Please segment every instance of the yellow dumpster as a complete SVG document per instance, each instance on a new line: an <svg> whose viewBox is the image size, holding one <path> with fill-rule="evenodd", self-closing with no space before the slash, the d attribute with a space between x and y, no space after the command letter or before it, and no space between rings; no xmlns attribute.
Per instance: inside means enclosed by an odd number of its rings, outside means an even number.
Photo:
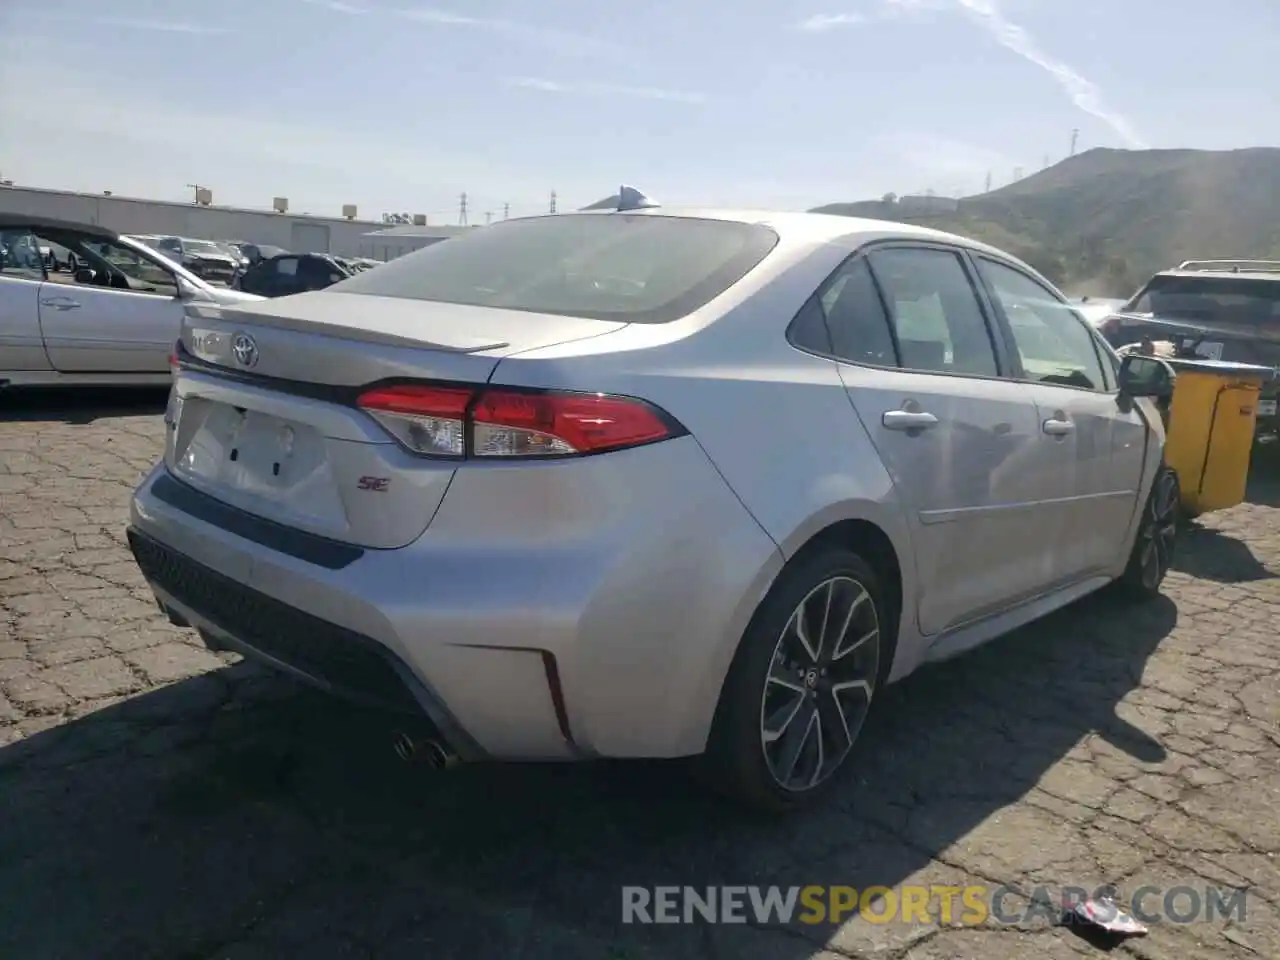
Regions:
<svg viewBox="0 0 1280 960"><path fill-rule="evenodd" d="M1162 358L1177 371L1167 416L1166 462L1177 473L1180 483L1184 515L1194 516L1236 505L1244 500L1249 470L1261 387L1276 375L1271 368L1234 362Z"/></svg>

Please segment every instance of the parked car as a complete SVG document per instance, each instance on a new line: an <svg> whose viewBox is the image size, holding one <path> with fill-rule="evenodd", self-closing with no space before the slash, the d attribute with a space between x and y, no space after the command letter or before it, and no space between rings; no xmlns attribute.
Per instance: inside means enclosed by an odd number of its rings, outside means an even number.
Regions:
<svg viewBox="0 0 1280 960"><path fill-rule="evenodd" d="M1071 301L1078 311L1087 321L1096 326L1124 305L1126 301L1122 299L1100 298L1092 298L1087 296Z"/></svg>
<svg viewBox="0 0 1280 960"><path fill-rule="evenodd" d="M305 254L284 254L260 260L240 277L238 285L239 289L266 297L280 297L308 291L319 290L352 276L354 272L334 257L326 254L309 253Z"/></svg>
<svg viewBox="0 0 1280 960"><path fill-rule="evenodd" d="M985 642L1109 584L1140 598L1157 593L1175 547L1178 480L1162 463L1164 429L1150 397L1168 395L1172 371L1154 357L1119 358L1041 275L999 249L922 227L815 214L642 210L624 189L619 209L507 220L423 249L314 293L202 312L183 329L165 455L135 492L128 537L139 566L173 623L197 628L208 645L264 659L324 688L402 712L400 751L442 765L461 760L700 756L707 774L741 800L769 811L797 808L832 786L884 685Z"/></svg>
<svg viewBox="0 0 1280 960"><path fill-rule="evenodd" d="M1118 348L1146 340L1172 342L1181 354L1271 367L1280 378L1280 261L1238 260L1185 261L1176 268L1156 273L1135 295L1099 323L1099 329L1111 345ZM1274 379L1263 387L1257 413L1256 435L1263 441L1280 438L1280 416L1277 412L1277 401L1280 396L1280 379Z"/></svg>
<svg viewBox="0 0 1280 960"><path fill-rule="evenodd" d="M0 264L0 386L52 386L167 383L170 375L169 362L186 310L205 304L245 303L260 299L237 291L213 287L145 245L100 226L0 213L0 243L9 248L48 244L68 251L78 265L74 274L52 274L37 256L15 262L6 257Z"/></svg>
<svg viewBox="0 0 1280 960"><path fill-rule="evenodd" d="M235 240L234 244L244 257L249 260L249 265L251 266L266 258L283 255L290 252L282 248L270 245L261 245Z"/></svg>
<svg viewBox="0 0 1280 960"><path fill-rule="evenodd" d="M154 249L183 266L197 276L211 283L229 285L239 273L240 261L238 257L224 249L217 242L172 236L158 237Z"/></svg>
<svg viewBox="0 0 1280 960"><path fill-rule="evenodd" d="M236 244L226 241L214 241L215 245L229 256L236 265L236 277L244 273L252 264L248 257L244 254Z"/></svg>

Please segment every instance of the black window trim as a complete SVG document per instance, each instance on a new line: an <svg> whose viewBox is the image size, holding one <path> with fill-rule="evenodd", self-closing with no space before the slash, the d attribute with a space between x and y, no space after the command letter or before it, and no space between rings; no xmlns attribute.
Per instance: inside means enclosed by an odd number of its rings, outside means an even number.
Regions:
<svg viewBox="0 0 1280 960"><path fill-rule="evenodd" d="M1012 381L1011 373L1014 360L1010 355L1006 334L971 259L972 251L965 247L935 240L904 237L894 237L869 241L856 248L833 269L798 310L786 330L787 341L794 348L809 354L850 366L893 371L906 374L940 376L983 381ZM881 282L869 257L876 251L886 249L931 250L953 254L958 260L973 293L991 345L996 364L996 374L981 374L910 368L903 366L897 331ZM832 352L821 351L796 342L793 334L801 315L811 300L819 300L849 264L860 258L865 260L889 327L898 365L891 367L847 359ZM817 305L826 326L826 315L819 301ZM828 343L834 344L829 327L826 328Z"/></svg>
<svg viewBox="0 0 1280 960"><path fill-rule="evenodd" d="M1118 396L1118 387L1114 382L1108 369L1109 362L1098 350L1096 331L1071 305L1068 301L1049 284L1008 258L993 255L989 252L968 251L974 262L975 272L983 286L994 314L997 318L1002 335L1007 341L1007 349L1011 358L1011 372L1010 379L1036 387L1053 387L1093 395ZM981 270L982 260L1007 268L1042 289L1049 297L1062 305L1067 311L1087 332L1103 377L1103 389L1088 388L1033 379L1023 367L1011 324L994 290L990 289L989 285Z"/></svg>

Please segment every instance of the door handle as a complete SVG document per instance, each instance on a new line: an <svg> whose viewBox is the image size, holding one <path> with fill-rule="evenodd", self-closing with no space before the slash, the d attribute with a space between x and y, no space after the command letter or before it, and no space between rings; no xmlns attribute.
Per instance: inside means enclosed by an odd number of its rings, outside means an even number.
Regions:
<svg viewBox="0 0 1280 960"><path fill-rule="evenodd" d="M41 305L53 308L59 310L68 310L80 308L80 303L67 297L54 297L50 298L41 299Z"/></svg>
<svg viewBox="0 0 1280 960"><path fill-rule="evenodd" d="M1073 433L1075 429L1075 424L1068 420L1051 418L1043 421L1042 426L1043 432L1048 435L1061 437Z"/></svg>
<svg viewBox="0 0 1280 960"><path fill-rule="evenodd" d="M937 425L939 421L937 417L930 413L904 410L891 410L884 413L882 417L882 424L886 429L898 431L908 431L925 429Z"/></svg>

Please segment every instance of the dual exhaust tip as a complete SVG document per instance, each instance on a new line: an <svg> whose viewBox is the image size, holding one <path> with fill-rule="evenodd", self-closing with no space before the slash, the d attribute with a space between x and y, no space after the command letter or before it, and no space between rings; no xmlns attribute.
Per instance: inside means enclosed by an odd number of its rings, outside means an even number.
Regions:
<svg viewBox="0 0 1280 960"><path fill-rule="evenodd" d="M420 739L401 731L394 737L393 746L397 755L402 761L415 763L422 762L435 769L450 769L459 763L459 757L438 740L429 738Z"/></svg>

